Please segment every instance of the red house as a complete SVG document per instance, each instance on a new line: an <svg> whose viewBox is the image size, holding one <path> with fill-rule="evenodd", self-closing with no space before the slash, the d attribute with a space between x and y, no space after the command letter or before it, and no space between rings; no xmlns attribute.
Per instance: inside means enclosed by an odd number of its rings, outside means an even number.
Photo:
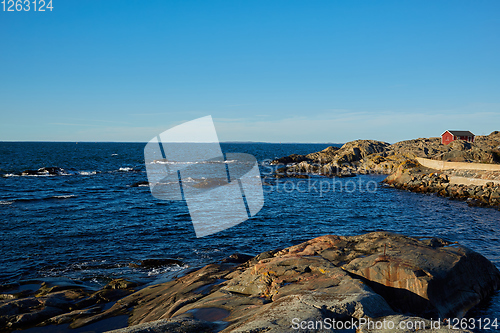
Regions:
<svg viewBox="0 0 500 333"><path fill-rule="evenodd" d="M474 134L469 131L448 130L441 135L442 140L441 141L442 144L446 145L456 140L462 140L470 142L474 142L474 138L475 138Z"/></svg>

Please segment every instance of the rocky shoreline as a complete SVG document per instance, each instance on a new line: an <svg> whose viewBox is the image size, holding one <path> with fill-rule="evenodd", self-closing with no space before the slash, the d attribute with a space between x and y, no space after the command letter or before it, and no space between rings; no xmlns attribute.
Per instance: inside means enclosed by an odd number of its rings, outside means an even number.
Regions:
<svg viewBox="0 0 500 333"><path fill-rule="evenodd" d="M500 184L492 181L486 181L484 185L464 184L455 184L450 181L452 178L445 173L435 170L423 167L416 162L409 161L399 166L398 169L384 180L385 183L392 187L419 193L434 193L442 197L447 197L456 200L466 201L469 206L488 207L492 207L500 210Z"/></svg>
<svg viewBox="0 0 500 333"><path fill-rule="evenodd" d="M38 289L14 294L3 291L0 302L0 329L5 332L37 326L49 329L95 327L115 318L125 321L129 327L116 330L115 333L149 332L222 332L226 333L277 332L310 332L323 331L309 328L310 323L356 323L359 332L378 331L360 323L420 321L428 327L421 332L468 332L464 330L448 330L445 318L462 318L470 309L493 294L500 286L500 273L494 265L481 255L458 244L437 238L414 238L387 232L374 232L356 236L322 236L288 248L264 252L254 257L243 255L233 255L222 261L193 270L170 282L138 288L136 284L121 279L112 281L104 289L91 291L76 283L64 285L45 283ZM432 318L440 318L440 330L431 330ZM344 332L354 332L352 327Z"/></svg>
<svg viewBox="0 0 500 333"><path fill-rule="evenodd" d="M439 138L424 138L399 142L391 145L383 142L372 140L358 140L346 143L341 148L335 147L329 147L322 151L305 155L294 154L273 160L270 164L277 166L273 177L280 178L307 178L312 175L328 177L353 177L359 174L385 174L390 175L383 181L388 185L395 188L421 193L435 193L440 196L466 201L470 206L493 207L500 209L500 132L496 131L487 136L478 136L475 143L458 140L448 145L442 145ZM418 161L419 157L438 161L463 162L462 169L452 170L437 170L422 166ZM466 169L467 164L473 165L473 163L482 163L479 165L498 165L499 171Z"/></svg>

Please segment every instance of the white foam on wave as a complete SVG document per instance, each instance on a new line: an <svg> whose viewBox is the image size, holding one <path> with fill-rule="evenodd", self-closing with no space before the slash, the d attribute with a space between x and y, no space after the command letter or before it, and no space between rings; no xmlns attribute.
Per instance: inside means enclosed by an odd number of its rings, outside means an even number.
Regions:
<svg viewBox="0 0 500 333"><path fill-rule="evenodd" d="M96 175L98 171L77 171L75 172L62 172L58 174L41 173L39 174L23 174L25 175L19 174L3 174L2 177L42 177L63 176L81 175L85 176L92 175Z"/></svg>
<svg viewBox="0 0 500 333"><path fill-rule="evenodd" d="M182 178L182 181L185 182L196 182L196 180L191 177L185 177L187 178Z"/></svg>
<svg viewBox="0 0 500 333"><path fill-rule="evenodd" d="M110 155L112 156L118 156L118 154L114 153L112 154Z"/></svg>
<svg viewBox="0 0 500 333"><path fill-rule="evenodd" d="M36 198L19 198L8 201L0 201L0 205L9 205L17 202L22 203L32 203L41 202L46 200L61 199L66 199L78 197L78 196L73 194L69 194L67 195L58 195L46 197Z"/></svg>
<svg viewBox="0 0 500 333"><path fill-rule="evenodd" d="M60 169L58 172L54 173L50 173L50 172L46 170L38 171L40 173L36 174L21 174L21 176L26 177L39 177L58 176L66 176L75 175L75 173L73 172L69 172L63 169Z"/></svg>
<svg viewBox="0 0 500 333"><path fill-rule="evenodd" d="M64 199L77 197L77 195L59 195L55 196L51 197L51 198Z"/></svg>
<svg viewBox="0 0 500 333"><path fill-rule="evenodd" d="M179 182L177 181L173 181L175 182L163 182L155 183L155 185L166 185L175 184L179 184ZM140 186L150 186L145 184L144 185L140 184L142 185L137 185Z"/></svg>
<svg viewBox="0 0 500 333"><path fill-rule="evenodd" d="M217 161L196 161L198 162L190 161L168 161L160 160L156 160L148 163L151 164L158 164L175 165L182 164L188 165L195 164L214 164L225 163L225 164L238 162L238 160Z"/></svg>
<svg viewBox="0 0 500 333"><path fill-rule="evenodd" d="M151 164L165 164L169 165L186 164L196 164L205 163L203 162L195 162L177 161L167 161L158 160L148 163Z"/></svg>
<svg viewBox="0 0 500 333"><path fill-rule="evenodd" d="M214 248L209 248L205 249L193 249L193 252L198 255L204 255L212 253L220 252L221 250L222 249Z"/></svg>
<svg viewBox="0 0 500 333"><path fill-rule="evenodd" d="M96 175L97 173L97 171L81 171L77 173L80 175L86 176L91 175Z"/></svg>
<svg viewBox="0 0 500 333"><path fill-rule="evenodd" d="M148 272L148 276L153 276L165 273L172 272L176 272L180 271L189 267L188 265L178 266L180 265L171 265L173 266L168 266L156 268L154 268Z"/></svg>
<svg viewBox="0 0 500 333"><path fill-rule="evenodd" d="M122 167L117 170L119 171L126 172L131 171L134 169L131 167Z"/></svg>

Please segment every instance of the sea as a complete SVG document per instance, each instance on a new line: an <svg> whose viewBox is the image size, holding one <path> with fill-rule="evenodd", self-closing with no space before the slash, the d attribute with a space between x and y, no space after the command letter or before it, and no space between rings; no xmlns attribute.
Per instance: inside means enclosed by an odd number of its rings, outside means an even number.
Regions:
<svg viewBox="0 0 500 333"><path fill-rule="evenodd" d="M251 218L224 231L197 238L185 200L164 200L153 197L148 186L140 183L147 181L144 153L145 143L29 142L0 142L0 286L29 280L60 279L76 280L94 286L103 286L112 279L121 277L147 284L164 282L181 275L187 270L215 262L234 253L255 255L264 251L287 247L325 234L355 235L382 230L413 236L436 237L458 242L482 254L500 268L500 211L489 208L469 207L465 202L429 195L408 192L387 187L381 183L385 175L371 174L348 178L281 179L277 180L269 177L273 167L268 164L272 159L293 154L305 154L322 150L333 144L221 143L223 153L247 153L256 157L263 180L264 207ZM500 320L500 296L498 292L470 312L469 316ZM183 264L151 268L131 267L131 263L154 258L178 259ZM58 167L58 175L19 175L26 170L35 170L44 167Z"/></svg>

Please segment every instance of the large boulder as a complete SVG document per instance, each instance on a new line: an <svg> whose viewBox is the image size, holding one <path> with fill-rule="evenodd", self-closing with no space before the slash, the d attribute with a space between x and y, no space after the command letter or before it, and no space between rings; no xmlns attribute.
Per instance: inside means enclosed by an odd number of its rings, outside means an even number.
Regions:
<svg viewBox="0 0 500 333"><path fill-rule="evenodd" d="M281 250L264 253L238 266L227 264L209 265L174 281L148 287L121 300L107 312L110 316L133 306L129 323L142 329L122 332L146 332L147 322L164 327L177 327L182 323L210 331L210 325L217 325L214 331L231 332L290 332L294 322L323 322L327 318L345 322L378 321L390 318L400 322L409 318L401 315L408 314L438 318L464 316L469 309L493 293L500 286L500 273L495 266L479 254L457 244L434 238L416 238L385 232L375 232L357 236L324 236ZM360 331L366 332L371 331L366 327ZM432 322L419 318L428 324ZM302 330L312 332L321 330Z"/></svg>
<svg viewBox="0 0 500 333"><path fill-rule="evenodd" d="M486 147L491 149L498 148L499 148L500 144L500 131L493 131L493 132L486 136L476 136L474 142L478 145L482 147Z"/></svg>
<svg viewBox="0 0 500 333"><path fill-rule="evenodd" d="M407 140L402 141L392 144L388 149L388 154L393 154L403 156L409 159L413 159L417 157L429 158L443 153L450 149L446 146L441 144L441 138L437 137L432 138L423 138Z"/></svg>
<svg viewBox="0 0 500 333"><path fill-rule="evenodd" d="M476 162L491 163L495 163L495 159L491 149L478 144L465 141L461 140L456 140L447 145L446 147L448 150L441 154L434 157L433 158L442 160L446 161L459 162Z"/></svg>
<svg viewBox="0 0 500 333"><path fill-rule="evenodd" d="M356 162L371 154L384 152L390 144L389 143L373 140L357 140L346 143L342 146L338 151L336 155L336 160L339 165Z"/></svg>
<svg viewBox="0 0 500 333"><path fill-rule="evenodd" d="M393 308L403 313L412 313L429 316L461 318L474 306L498 289L500 285L500 273L494 265L481 255L465 247L436 238L418 239L386 233L375 233L361 236L364 241L357 248L368 254L373 254L357 258L343 266L346 271L365 280L377 292L386 298ZM382 247L386 248L386 255L381 255L379 251Z"/></svg>
<svg viewBox="0 0 500 333"><path fill-rule="evenodd" d="M334 146L330 146L323 150L322 151L308 154L306 156L308 159L317 163L324 164L334 161L336 158L337 153L340 148Z"/></svg>

